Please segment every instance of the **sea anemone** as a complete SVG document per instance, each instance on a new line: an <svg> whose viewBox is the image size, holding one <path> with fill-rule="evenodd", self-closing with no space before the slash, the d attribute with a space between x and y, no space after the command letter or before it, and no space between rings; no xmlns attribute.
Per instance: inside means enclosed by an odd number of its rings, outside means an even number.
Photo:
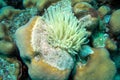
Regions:
<svg viewBox="0 0 120 80"><path fill-rule="evenodd" d="M51 6L46 10L45 9L45 14L43 16L44 21L47 23L48 27L47 26L46 30L48 34L48 43L54 47L56 48L58 47L67 51L71 54L73 55L77 54L77 52L81 49L81 45L84 44L87 38L88 34L85 28L85 26L88 24L83 22L79 22L77 18L76 18L72 12L71 3L69 0L66 0L64 1L59 2L59 4Z"/></svg>

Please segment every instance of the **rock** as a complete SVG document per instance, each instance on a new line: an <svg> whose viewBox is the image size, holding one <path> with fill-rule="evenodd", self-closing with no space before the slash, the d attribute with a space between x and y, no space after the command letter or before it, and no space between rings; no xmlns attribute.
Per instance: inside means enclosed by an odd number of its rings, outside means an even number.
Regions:
<svg viewBox="0 0 120 80"><path fill-rule="evenodd" d="M110 26L109 27L111 32L115 35L116 35L120 34L120 21L119 23L120 17L120 9L119 9L115 11L114 11L111 16L110 22Z"/></svg>
<svg viewBox="0 0 120 80"><path fill-rule="evenodd" d="M94 53L89 56L87 63L82 65L78 62L77 66L76 67L76 72L74 78L74 80L113 80L114 77L116 72L116 68L114 63L113 62L109 57L109 54L107 50L103 48L94 49L96 48L93 49Z"/></svg>

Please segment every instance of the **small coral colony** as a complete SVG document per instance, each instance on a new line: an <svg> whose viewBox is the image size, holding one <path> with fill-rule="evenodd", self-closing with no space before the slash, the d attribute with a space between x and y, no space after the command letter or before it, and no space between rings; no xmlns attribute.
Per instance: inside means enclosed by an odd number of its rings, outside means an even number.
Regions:
<svg viewBox="0 0 120 80"><path fill-rule="evenodd" d="M114 7L111 5L115 5L112 0L9 0L0 0L0 80L120 80L120 71L119 73L120 65L120 34L120 11L119 6Z"/></svg>

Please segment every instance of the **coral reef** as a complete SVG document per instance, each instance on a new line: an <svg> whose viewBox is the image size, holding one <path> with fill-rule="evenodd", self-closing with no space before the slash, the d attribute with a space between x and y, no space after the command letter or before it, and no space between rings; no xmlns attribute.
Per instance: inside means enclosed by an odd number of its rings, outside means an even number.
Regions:
<svg viewBox="0 0 120 80"><path fill-rule="evenodd" d="M120 28L119 30L120 7L119 5L120 1L108 0L0 0L0 80L58 80L114 80L120 80Z"/></svg>
<svg viewBox="0 0 120 80"><path fill-rule="evenodd" d="M16 33L15 34L16 42L20 52L20 55L22 59L25 63L27 65L29 74L32 80L37 80L35 79L41 80L39 79L51 80L49 79L56 80L61 80L68 79L69 76L71 71L77 60L80 61L81 61L81 56L83 51L80 50L82 49L81 47L82 45L87 43L86 40L88 36L88 34L85 27L88 26L90 26L92 23L90 18L89 20L90 15L87 15L81 18L77 19L72 12L71 2L70 4L70 2L66 0L67 1L62 1L57 3L54 5L49 7L45 12L42 17L37 16L32 18L27 24L17 29ZM92 64L93 63L92 67L88 66L87 68L94 68L89 72L93 71L96 76L94 77L100 76L100 74L98 73L103 73L108 76L103 77L100 77L100 80L104 79L108 80L110 79L107 77L111 76L112 79L114 77L116 70L116 69L112 61L110 60L107 52L106 51L104 56L104 50L100 53L93 50L95 52L91 52L91 50L88 50L90 53L86 53L85 57L86 56L88 56L91 54L91 59L86 61L88 63L81 64L80 66L87 64ZM99 61L104 62L100 60L104 60L107 61L103 63L102 67L101 67L98 65L101 70L105 67L103 65L107 66L106 65L106 63L110 65L112 66L108 68L106 66L105 71L105 73L103 72L97 72L95 68L93 66L100 63L99 62ZM95 57L93 56L97 54L99 55L93 59L92 61L92 57ZM76 76L79 77L81 76L76 74L75 75L75 80L76 80ZM76 73L82 73L78 69ZM114 71L109 73L111 74L108 74L110 70ZM89 78L89 75L86 75L87 78ZM84 78L82 75L83 80L84 80L85 75ZM103 41L103 45L104 43L106 41ZM86 51L87 49L89 47L86 47ZM92 78L88 79L91 80L92 80ZM80 53L77 52L81 51ZM96 58L96 61L93 61L95 60ZM77 56L78 58L75 57ZM47 66L47 70L46 68Z"/></svg>

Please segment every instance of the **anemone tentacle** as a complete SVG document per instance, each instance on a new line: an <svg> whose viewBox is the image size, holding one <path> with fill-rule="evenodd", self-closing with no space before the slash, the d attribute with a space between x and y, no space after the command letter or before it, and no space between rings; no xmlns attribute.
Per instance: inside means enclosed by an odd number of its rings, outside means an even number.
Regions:
<svg viewBox="0 0 120 80"><path fill-rule="evenodd" d="M66 1L61 1L59 4L51 6L46 10L45 9L45 14L43 15L43 19L44 19L48 26L46 29L46 30L48 33L48 43L54 47L59 47L63 49L68 50L69 53L73 55L77 53L73 53L80 50L82 44L86 41L88 33L87 32L85 28L85 25L81 25L84 23L79 22L77 18L76 18L72 12L72 9L71 4L69 0L64 0Z"/></svg>

